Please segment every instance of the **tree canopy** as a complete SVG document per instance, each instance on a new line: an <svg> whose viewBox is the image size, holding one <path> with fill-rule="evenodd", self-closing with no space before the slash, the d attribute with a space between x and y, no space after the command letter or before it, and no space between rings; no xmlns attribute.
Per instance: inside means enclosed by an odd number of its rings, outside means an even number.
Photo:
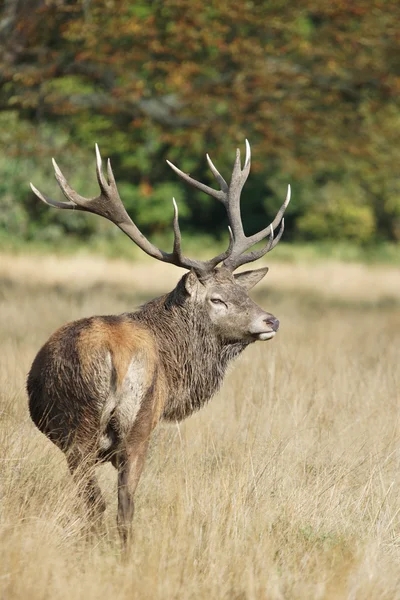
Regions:
<svg viewBox="0 0 400 600"><path fill-rule="evenodd" d="M90 155L95 141L112 160L122 197L130 212L146 232L162 231L171 224L171 195L181 200L183 218L194 231L222 232L223 209L201 193L186 190L164 163L166 157L208 183L212 181L204 156L208 151L220 170L228 174L232 166L235 147L248 138L253 150L252 172L242 197L244 221L250 232L269 219L283 200L288 181L293 184L294 200L288 221L289 234L304 239L351 239L359 241L400 238L400 178L398 173L400 121L400 4L395 0L334 0L328 4L310 0L272 2L212 0L206 3L195 0L4 0L0 15L0 110L2 153L0 186L1 226L32 237L37 229L75 227L78 234L87 236L102 227L82 216L73 224L64 215L43 213L25 185L31 178L50 191L48 157L55 154L74 185L93 190L88 180L95 179Z"/></svg>

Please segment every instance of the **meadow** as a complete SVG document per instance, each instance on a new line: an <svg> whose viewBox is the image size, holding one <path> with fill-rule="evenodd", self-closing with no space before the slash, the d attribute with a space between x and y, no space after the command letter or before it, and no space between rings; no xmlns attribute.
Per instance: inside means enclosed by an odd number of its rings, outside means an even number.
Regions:
<svg viewBox="0 0 400 600"><path fill-rule="evenodd" d="M180 270L149 261L136 263L89 257L12 256L0 255L0 597L6 599L57 600L206 598L234 600L359 599L400 600L400 416L399 412L400 272L394 266L328 263L281 263L271 257L269 274L251 295L281 320L281 330L273 341L253 344L231 367L221 391L200 413L177 425L159 425L154 434L144 472L137 493L134 546L126 560L122 562L116 529L116 473L109 464L99 468L100 480L108 505L103 526L94 534L88 535L87 523L62 455L33 425L28 414L25 387L26 374L38 349L59 325L83 316L124 312L173 287Z"/></svg>

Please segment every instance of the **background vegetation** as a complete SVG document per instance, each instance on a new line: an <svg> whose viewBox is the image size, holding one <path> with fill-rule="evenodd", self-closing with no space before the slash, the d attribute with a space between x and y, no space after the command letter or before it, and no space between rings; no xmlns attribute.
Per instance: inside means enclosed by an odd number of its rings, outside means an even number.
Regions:
<svg viewBox="0 0 400 600"><path fill-rule="evenodd" d="M62 244L66 233L85 240L118 236L116 229L96 217L49 210L35 199L27 186L29 179L49 194L56 194L50 159L54 154L73 185L86 195L96 192L93 147L97 140L104 155L111 156L121 195L131 214L146 234L161 235L170 228L172 195L179 200L184 228L197 235L221 236L226 227L222 207L212 199L184 187L164 163L167 157L204 181L211 183L204 156L208 151L223 173L230 173L236 144L243 149L246 136L253 146L253 165L242 203L246 227L250 233L269 220L284 198L287 183L291 181L295 200L288 211L286 240L315 241L346 240L363 245L400 239L400 190L399 163L400 113L398 103L400 88L400 4L395 0L361 0L244 2L185 0L4 0L0 12L0 235L3 241L10 238Z"/></svg>

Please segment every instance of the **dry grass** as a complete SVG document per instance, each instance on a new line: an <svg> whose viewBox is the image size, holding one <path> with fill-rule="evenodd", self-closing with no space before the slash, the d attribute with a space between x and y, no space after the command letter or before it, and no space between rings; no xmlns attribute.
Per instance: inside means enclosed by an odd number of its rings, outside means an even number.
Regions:
<svg viewBox="0 0 400 600"><path fill-rule="evenodd" d="M298 599L322 598L400 599L400 459L399 378L400 291L398 270L347 265L316 267L274 265L268 282L273 291L261 286L257 299L282 320L282 329L274 342L253 344L231 369L221 393L203 411L178 426L162 426L156 429L146 468L138 490L134 548L126 564L120 561L115 525L115 473L109 465L100 469L101 484L110 505L101 532L89 537L62 454L35 429L28 416L24 386L25 375L40 344L63 322L94 313L122 312L138 304L146 296L169 289L178 274L156 264L132 265L101 260L4 257L0 261L0 329L1 351L0 378L0 596L9 599L71 599L135 598Z"/></svg>

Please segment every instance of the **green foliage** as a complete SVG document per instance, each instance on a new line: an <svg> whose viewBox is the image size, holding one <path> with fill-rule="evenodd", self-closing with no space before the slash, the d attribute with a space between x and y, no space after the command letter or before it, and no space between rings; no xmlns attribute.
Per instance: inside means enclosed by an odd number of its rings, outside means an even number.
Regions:
<svg viewBox="0 0 400 600"><path fill-rule="evenodd" d="M362 190L351 185L345 187L335 183L328 183L319 189L319 202L313 205L312 209L299 218L297 222L298 231L307 239L316 240L320 239L331 240L345 239L359 243L369 241L375 232L375 222L373 210L366 202Z"/></svg>
<svg viewBox="0 0 400 600"><path fill-rule="evenodd" d="M89 195L96 190L94 170L93 168L93 185L88 184L87 169L88 155L82 160L82 152L76 150L64 155L65 146L72 148L67 136L55 133L53 128L45 125L36 127L19 119L15 113L0 114L0 142L7 143L8 155L0 157L0 228L9 234L30 240L39 238L43 241L57 242L65 235L71 234L84 238L90 236L101 228L96 219L79 212L72 215L66 211L59 211L51 209L42 204L31 191L29 185L30 181L49 195L61 200L62 196L57 187L51 162L51 155L60 155L59 163L66 175L71 174L70 183ZM94 165L92 156L90 162Z"/></svg>
<svg viewBox="0 0 400 600"><path fill-rule="evenodd" d="M209 185L216 185L204 159L207 151L227 178L233 165L235 144L243 148L247 136L253 149L252 172L243 194L242 211L246 231L253 232L270 220L284 198L287 182L293 185L293 202L287 213L285 239L350 240L363 244L374 239L400 241L400 186L398 172L400 161L400 112L398 107L400 38L400 4L394 0L355 0L351 2L319 3L314 0L269 3L178 0L150 3L144 0L99 0L95 2L6 1L0 10L0 203L0 229L28 239L44 238L58 242L67 234L86 239L99 235L114 239L117 234L105 221L81 214L49 210L34 199L27 186L29 180L51 195L54 189L50 159L54 155L73 186L83 194L97 194L92 146L98 141L104 156L110 156L123 200L145 234L164 234L170 230L173 195L178 200L183 227L198 235L224 236L226 218L222 207L211 198L186 188L164 162L168 158Z"/></svg>
<svg viewBox="0 0 400 600"><path fill-rule="evenodd" d="M179 183L173 184L163 183L152 187L148 184L144 183L140 186L135 186L128 183L123 183L119 188L120 193L126 207L132 217L143 229L151 233L161 232L171 227L173 216L173 208L172 199L174 196L178 203L179 215L181 219L189 213L184 203L180 202L182 198L182 187Z"/></svg>

